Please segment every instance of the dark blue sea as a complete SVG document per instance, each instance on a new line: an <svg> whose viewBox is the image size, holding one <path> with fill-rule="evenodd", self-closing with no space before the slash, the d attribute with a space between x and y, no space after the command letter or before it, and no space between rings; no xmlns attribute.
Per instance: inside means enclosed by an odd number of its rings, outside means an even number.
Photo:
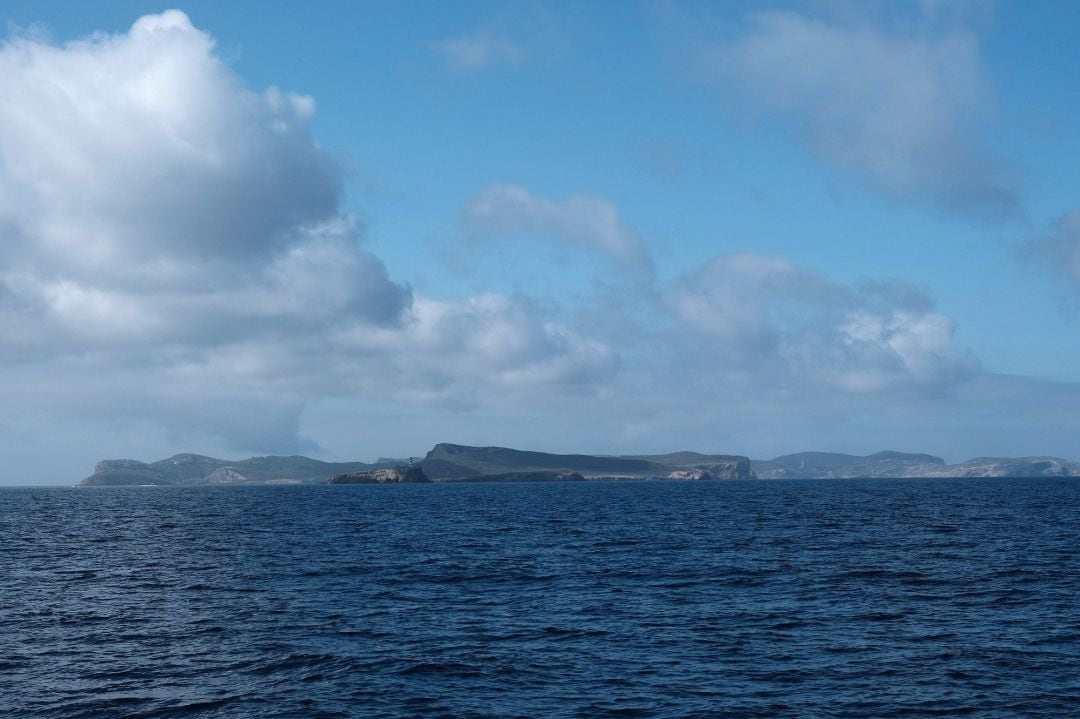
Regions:
<svg viewBox="0 0 1080 719"><path fill-rule="evenodd" d="M0 489L0 717L218 717L1080 717L1080 480L847 480L356 486Z"/></svg>

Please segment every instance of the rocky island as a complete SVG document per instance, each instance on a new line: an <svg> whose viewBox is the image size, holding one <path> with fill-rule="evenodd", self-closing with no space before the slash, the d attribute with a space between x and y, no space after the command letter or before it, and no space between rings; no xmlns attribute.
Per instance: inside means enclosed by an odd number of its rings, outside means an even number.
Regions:
<svg viewBox="0 0 1080 719"><path fill-rule="evenodd" d="M743 455L705 454L688 451L655 455L614 455L556 454L499 447L481 447L442 443L436 445L412 466L410 460L380 459L373 463L355 462L330 463L299 456L280 457L270 456L231 461L192 454L180 454L151 464L129 459L105 460L97 464L94 473L81 481L79 486L157 485L309 484L383 484L449 482L551 482L617 480L661 480L800 479L982 477L1080 477L1079 463L1055 457L977 458L957 464L946 464L942 458L931 455L886 451L864 456L836 453L808 452L779 456L769 460L751 460Z"/></svg>
<svg viewBox="0 0 1080 719"><path fill-rule="evenodd" d="M328 480L328 484L386 484L409 483L427 483L431 482L420 467L410 466L401 466L399 467L371 469L333 476Z"/></svg>
<svg viewBox="0 0 1080 719"><path fill-rule="evenodd" d="M566 455L497 447L480 447L440 443L428 452L421 464L428 476L437 481L491 480L492 475L507 475L509 481L514 481L513 476L528 473L578 474L584 480L640 479L749 479L755 477L748 457L733 455L707 455L694 452L683 452L661 455L627 455L617 456L572 454ZM548 481L569 481L552 475ZM538 481L535 477L523 481Z"/></svg>

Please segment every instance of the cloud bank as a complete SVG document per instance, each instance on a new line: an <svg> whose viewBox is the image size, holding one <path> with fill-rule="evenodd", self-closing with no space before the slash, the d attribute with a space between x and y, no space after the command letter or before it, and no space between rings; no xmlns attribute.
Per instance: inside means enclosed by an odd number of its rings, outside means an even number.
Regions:
<svg viewBox="0 0 1080 719"><path fill-rule="evenodd" d="M763 375L764 384L780 385L794 382L854 394L875 394L895 390L935 393L947 391L979 372L980 364L973 354L955 345L953 321L933 311L933 302L914 287L895 281L848 288L783 259L743 253L716 257L697 270L672 283L665 295L665 302L682 326L697 333L696 343L712 355L715 361Z"/></svg>
<svg viewBox="0 0 1080 719"><path fill-rule="evenodd" d="M675 278L658 278L647 242L612 202L589 192L551 200L518 185L498 184L481 191L462 206L460 234L486 238L471 250L530 237L602 259L630 279L568 305L558 298L493 293L437 298L417 294L363 246L363 229L341 206L345 178L339 165L309 135L315 101L274 88L253 92L215 53L213 39L178 11L140 18L128 32L57 45L19 36L0 46L0 311L0 402L27 427L91 426L100 438L127 437L132 447L151 435L176 448L213 445L235 453L317 451L317 438L304 437L304 412L323 401L342 401L359 415L367 405L457 414L440 429L454 430L463 417L531 416L529 427L601 444L561 449L599 449L621 444L670 449L674 437L701 450L753 450L749 432L774 433L773 423L843 421L962 395L988 379L974 356L956 342L953 322L919 289L887 279L850 287L782 258L746 253L724 253ZM928 182L919 168L899 168L897 188L914 190ZM887 176L887 165L860 159L862 170ZM946 136L927 131L930 145Z"/></svg>

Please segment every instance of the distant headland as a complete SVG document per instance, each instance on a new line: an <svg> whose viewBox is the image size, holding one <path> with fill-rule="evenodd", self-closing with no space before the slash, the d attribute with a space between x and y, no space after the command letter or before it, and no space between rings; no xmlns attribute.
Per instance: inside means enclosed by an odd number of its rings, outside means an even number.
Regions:
<svg viewBox="0 0 1080 719"><path fill-rule="evenodd" d="M657 455L620 455L556 454L497 447L478 447L439 443L421 459L380 459L373 463L357 462L331 463L300 456L269 456L233 461L182 453L150 464L125 458L99 461L93 474L80 481L79 486L163 485L310 484L368 484L450 482L541 482L636 479L669 480L961 477L1080 477L1080 464L1056 457L978 458L951 465L932 455L885 451L865 456L818 452L785 455L768 460L752 460L743 455L705 454L687 451Z"/></svg>

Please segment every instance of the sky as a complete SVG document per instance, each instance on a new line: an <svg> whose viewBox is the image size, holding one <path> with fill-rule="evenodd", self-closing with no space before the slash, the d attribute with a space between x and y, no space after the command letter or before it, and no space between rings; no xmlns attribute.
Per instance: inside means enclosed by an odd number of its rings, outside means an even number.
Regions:
<svg viewBox="0 0 1080 719"><path fill-rule="evenodd" d="M1069 2L459 2L190 2L180 6L131 0L96 3L5 0L0 12L0 481L7 484L73 484L104 458L158 459L183 451L229 458L298 453L330 461L420 456L438 441L558 452L643 453L690 450L765 458L806 449L866 454L885 449L934 453L953 463L977 456L1055 455L1079 460L1080 409L1080 96L1075 89L1080 4Z"/></svg>

